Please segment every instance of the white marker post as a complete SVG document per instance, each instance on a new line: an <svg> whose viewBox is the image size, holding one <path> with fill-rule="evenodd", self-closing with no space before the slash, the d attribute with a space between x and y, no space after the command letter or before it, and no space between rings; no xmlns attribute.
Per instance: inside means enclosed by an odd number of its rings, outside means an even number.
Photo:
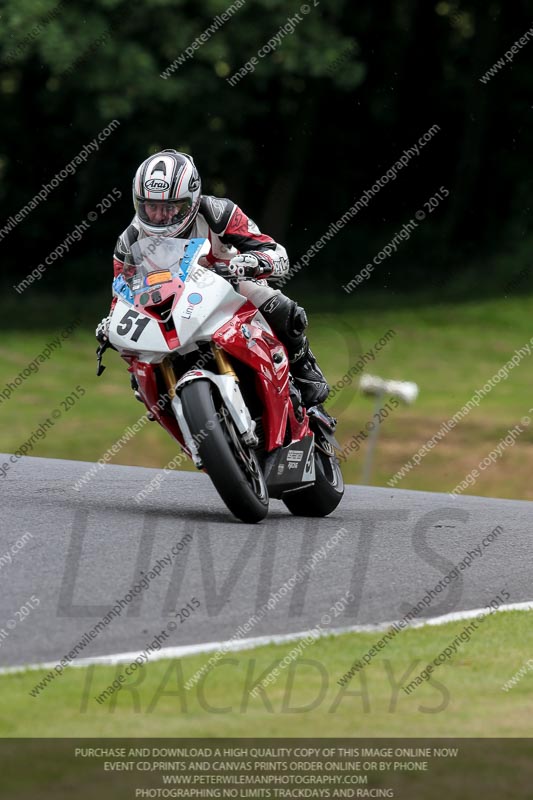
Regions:
<svg viewBox="0 0 533 800"><path fill-rule="evenodd" d="M374 415L379 420L370 433L362 475L361 484L365 485L369 483L373 459L379 433L380 413L384 394L395 397L407 404L413 403L418 396L419 390L417 383L394 380L385 380L376 376L365 374L360 378L359 389L363 394L375 397Z"/></svg>

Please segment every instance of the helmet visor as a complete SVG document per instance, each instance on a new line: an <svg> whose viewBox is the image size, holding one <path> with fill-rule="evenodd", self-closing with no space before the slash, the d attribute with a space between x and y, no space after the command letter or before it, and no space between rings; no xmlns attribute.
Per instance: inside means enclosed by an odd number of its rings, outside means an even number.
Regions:
<svg viewBox="0 0 533 800"><path fill-rule="evenodd" d="M138 200L137 214L140 220L149 226L163 229L173 225L179 224L186 220L190 213L192 206L192 202L190 198L172 202L157 200Z"/></svg>

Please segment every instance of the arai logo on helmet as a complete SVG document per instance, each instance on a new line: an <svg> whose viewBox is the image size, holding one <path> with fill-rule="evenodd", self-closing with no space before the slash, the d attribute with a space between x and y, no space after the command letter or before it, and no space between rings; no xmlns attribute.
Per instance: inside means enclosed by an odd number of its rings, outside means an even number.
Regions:
<svg viewBox="0 0 533 800"><path fill-rule="evenodd" d="M170 188L170 184L166 181L162 179L153 178L145 182L145 187L150 191L162 192L166 191Z"/></svg>

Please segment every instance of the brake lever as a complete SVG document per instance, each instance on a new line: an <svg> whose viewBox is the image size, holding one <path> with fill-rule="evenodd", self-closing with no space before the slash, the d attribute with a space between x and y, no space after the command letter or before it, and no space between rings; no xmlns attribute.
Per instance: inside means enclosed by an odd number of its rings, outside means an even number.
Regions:
<svg viewBox="0 0 533 800"><path fill-rule="evenodd" d="M106 368L102 363L103 355L108 348L112 346L107 338L102 344L100 344L96 351L97 361L97 369L96 373L97 377L100 377Z"/></svg>
<svg viewBox="0 0 533 800"><path fill-rule="evenodd" d="M218 275L226 280L237 290L239 283L241 279L235 276L230 276L226 274L223 274L228 265L223 262L215 262L211 267L214 272Z"/></svg>

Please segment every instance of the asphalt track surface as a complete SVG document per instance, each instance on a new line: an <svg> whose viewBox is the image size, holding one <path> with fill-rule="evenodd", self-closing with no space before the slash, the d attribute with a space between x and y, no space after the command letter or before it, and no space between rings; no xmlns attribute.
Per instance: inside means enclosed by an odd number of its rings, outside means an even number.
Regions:
<svg viewBox="0 0 533 800"><path fill-rule="evenodd" d="M531 540L533 533L533 505L529 502L469 497L348 485L342 504L332 516L318 520L292 517L280 501L272 501L268 518L257 526L240 523L230 515L204 473L175 472L139 505L132 499L159 471L137 467L105 466L78 492L71 487L92 465L83 462L23 457L19 460L1 480L2 512L0 526L0 667L59 661L157 562L162 562L186 533L193 537L161 571L84 650L83 658L143 650L170 620L176 619L177 628L164 644L169 647L228 640L243 623L307 563L315 566L295 587L278 594L275 606L252 628L249 637L295 633L313 628L340 597L350 590L355 598L332 623L331 629L399 619L499 525L503 529L458 576L437 593L420 619L482 607L504 589L511 604L531 600ZM174 615L195 597L201 606L182 622ZM34 595L40 603L25 616L20 611ZM8 559L4 557L27 532L21 547ZM337 545L330 542L340 530Z"/></svg>

